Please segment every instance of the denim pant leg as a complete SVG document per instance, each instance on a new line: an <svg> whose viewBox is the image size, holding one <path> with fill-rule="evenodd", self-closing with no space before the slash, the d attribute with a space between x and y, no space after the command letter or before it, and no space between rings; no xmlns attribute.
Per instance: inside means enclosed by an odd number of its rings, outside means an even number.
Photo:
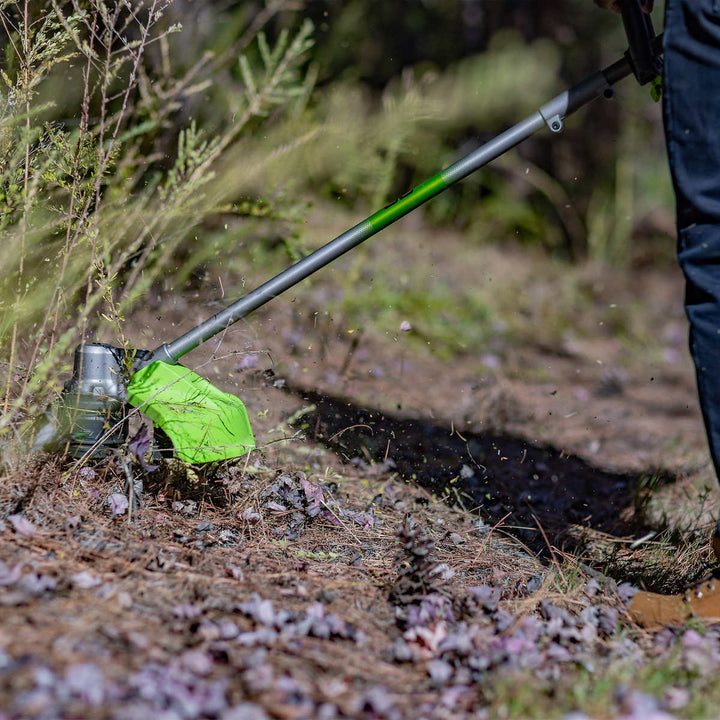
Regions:
<svg viewBox="0 0 720 720"><path fill-rule="evenodd" d="M671 173L677 201L678 258L686 280L685 308L690 325L690 351L695 364L699 396L716 474L720 479L720 0L667 0L664 41L665 74L664 83L664 119Z"/></svg>

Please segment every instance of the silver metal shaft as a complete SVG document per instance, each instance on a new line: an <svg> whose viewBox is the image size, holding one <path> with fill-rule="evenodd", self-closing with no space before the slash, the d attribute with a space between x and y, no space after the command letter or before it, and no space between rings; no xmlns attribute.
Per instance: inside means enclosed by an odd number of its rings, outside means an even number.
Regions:
<svg viewBox="0 0 720 720"><path fill-rule="evenodd" d="M604 70L595 73L577 85L555 97L534 113L464 157L404 197L348 230L224 309L171 342L160 345L148 355L136 362L138 368L155 361L174 363L182 356L258 308L319 270L429 199L511 149L546 125L555 133L563 129L563 119L597 97L612 97L612 85L631 74L630 62L624 57ZM417 196L417 202L408 202L413 196Z"/></svg>

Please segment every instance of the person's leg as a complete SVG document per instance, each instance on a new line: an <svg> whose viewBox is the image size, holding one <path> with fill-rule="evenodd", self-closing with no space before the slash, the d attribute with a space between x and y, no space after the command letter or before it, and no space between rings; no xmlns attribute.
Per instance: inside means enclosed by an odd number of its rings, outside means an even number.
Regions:
<svg viewBox="0 0 720 720"><path fill-rule="evenodd" d="M667 0L664 36L664 115L667 145L677 204L678 258L686 279L685 306L690 325L690 349L696 368L699 397L716 474L720 479L720 0Z"/></svg>

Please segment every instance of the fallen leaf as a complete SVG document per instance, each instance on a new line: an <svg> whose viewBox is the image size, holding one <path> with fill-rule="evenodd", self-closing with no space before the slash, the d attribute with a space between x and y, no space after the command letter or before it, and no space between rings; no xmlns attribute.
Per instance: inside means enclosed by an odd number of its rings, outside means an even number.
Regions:
<svg viewBox="0 0 720 720"><path fill-rule="evenodd" d="M90 589L103 583L101 580L86 570L85 570L71 576L71 580L74 586L83 589Z"/></svg>
<svg viewBox="0 0 720 720"><path fill-rule="evenodd" d="M11 570L1 559L0 562L0 586L11 586L18 582L21 577L21 563L16 564Z"/></svg>
<svg viewBox="0 0 720 720"><path fill-rule="evenodd" d="M149 472L156 470L159 466L146 462L145 457L150 449L151 441L147 426L144 422L140 427L138 431L128 443L128 449L138 462L144 471Z"/></svg>
<svg viewBox="0 0 720 720"><path fill-rule="evenodd" d="M71 693L77 697L92 705L98 706L102 704L105 697L104 676L102 669L94 663L84 663L72 666L67 671L65 677L65 681Z"/></svg>
<svg viewBox="0 0 720 720"><path fill-rule="evenodd" d="M29 538L35 534L36 530L35 525L23 516L18 514L8 515L7 519L12 525L15 531L19 536Z"/></svg>
<svg viewBox="0 0 720 720"><path fill-rule="evenodd" d="M74 529L80 526L82 522L82 517L79 515L75 515L68 518L65 522L66 526L71 529Z"/></svg>
<svg viewBox="0 0 720 720"><path fill-rule="evenodd" d="M127 497L121 493L113 493L108 498L107 503L113 516L119 516L124 514L127 512L129 505Z"/></svg>
<svg viewBox="0 0 720 720"><path fill-rule="evenodd" d="M310 517L314 517L320 513L325 500L324 494L321 487L316 483L311 482L304 478L300 478L300 482L308 502L307 512Z"/></svg>

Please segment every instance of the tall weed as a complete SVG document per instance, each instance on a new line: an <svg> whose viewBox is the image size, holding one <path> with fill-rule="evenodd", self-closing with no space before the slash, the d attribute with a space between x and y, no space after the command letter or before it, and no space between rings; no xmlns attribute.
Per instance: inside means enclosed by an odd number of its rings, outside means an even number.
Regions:
<svg viewBox="0 0 720 720"><path fill-rule="evenodd" d="M0 5L0 20L6 43L6 62L0 76L3 86L0 98L0 237L4 257L0 274L0 371L2 379L0 402L0 434L16 429L46 401L70 361L70 347L80 341L111 333L115 344L124 342L124 315L161 274L203 218L217 211L215 199L208 191L219 159L243 134L257 128L306 91L303 69L313 30L306 22L292 38L284 32L272 48L258 27L254 27L257 63L240 56L237 113L209 138L192 120L178 130L177 121L187 97L205 90L212 81L210 62L197 64L181 77L163 76L155 83L152 50L182 28L163 19L172 0L129 1L73 0L69 3L6 1Z"/></svg>

